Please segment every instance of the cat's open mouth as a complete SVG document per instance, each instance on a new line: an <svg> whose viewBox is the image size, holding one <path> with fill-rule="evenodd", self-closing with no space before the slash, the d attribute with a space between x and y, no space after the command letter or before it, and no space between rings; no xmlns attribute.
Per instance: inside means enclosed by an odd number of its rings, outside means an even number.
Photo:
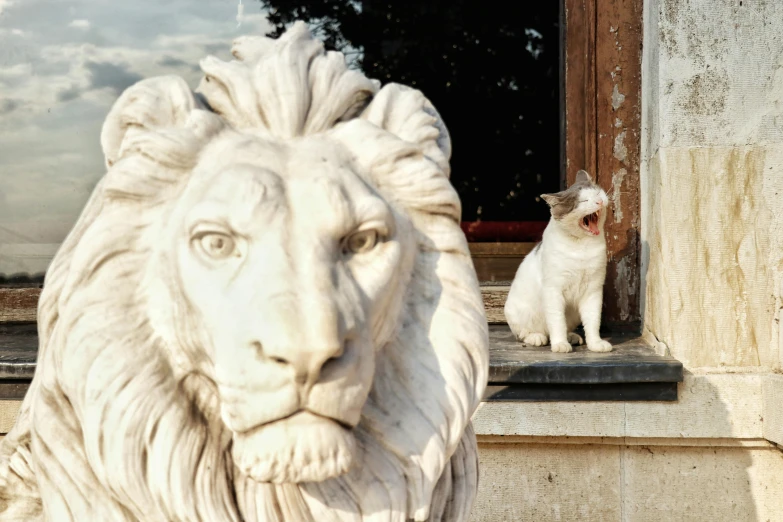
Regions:
<svg viewBox="0 0 783 522"><path fill-rule="evenodd" d="M592 235L599 236L598 221L599 223L600 209L594 213L584 216L580 222L580 226Z"/></svg>

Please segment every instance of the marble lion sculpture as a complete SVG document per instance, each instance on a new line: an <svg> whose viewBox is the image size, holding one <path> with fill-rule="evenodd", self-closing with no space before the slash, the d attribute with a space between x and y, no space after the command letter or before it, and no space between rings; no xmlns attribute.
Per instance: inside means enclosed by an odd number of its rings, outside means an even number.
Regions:
<svg viewBox="0 0 783 522"><path fill-rule="evenodd" d="M205 76L195 94L178 76L146 79L125 90L109 113L100 137L108 169L50 267L38 309L40 346L37 370L13 430L4 439L0 453L0 521L261 521L467 521L478 486L477 445L470 421L484 393L488 371L488 332L480 291L460 222L461 204L449 180L450 138L438 113L420 91L393 84L383 86L346 67L343 55L329 51L299 22L278 39L245 36L234 41L231 63L208 57L200 63Z"/></svg>

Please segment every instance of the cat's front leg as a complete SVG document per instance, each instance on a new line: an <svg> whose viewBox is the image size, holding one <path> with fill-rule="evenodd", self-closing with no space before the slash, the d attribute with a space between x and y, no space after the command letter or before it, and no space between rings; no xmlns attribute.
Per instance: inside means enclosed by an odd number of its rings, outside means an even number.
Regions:
<svg viewBox="0 0 783 522"><path fill-rule="evenodd" d="M565 300L561 288L545 288L543 295L544 312L552 351L566 353L572 351L572 347L568 340L568 332L565 314Z"/></svg>
<svg viewBox="0 0 783 522"><path fill-rule="evenodd" d="M612 350L612 344L600 338L600 332L601 313L602 303L602 288L600 287L588 292L581 300L579 304L579 310L583 326L584 326L586 342L588 350L596 352L608 352Z"/></svg>

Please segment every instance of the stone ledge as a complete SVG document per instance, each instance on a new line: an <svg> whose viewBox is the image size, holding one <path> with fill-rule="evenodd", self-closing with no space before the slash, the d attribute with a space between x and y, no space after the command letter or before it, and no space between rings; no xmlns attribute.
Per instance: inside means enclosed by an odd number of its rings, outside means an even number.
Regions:
<svg viewBox="0 0 783 522"><path fill-rule="evenodd" d="M687 439L692 438L735 439L762 439L775 428L763 412L762 389L767 379L774 375L766 373L720 374L695 375L686 371L683 383L677 383L679 399L675 402L623 402L619 401L561 402L483 402L472 418L477 435L568 437L633 437ZM765 409L770 410L774 405L768 403Z"/></svg>
<svg viewBox="0 0 783 522"><path fill-rule="evenodd" d="M600 400L627 401L631 400L650 401L677 400L677 383L683 380L683 365L671 357L658 355L638 337L626 334L609 337L616 349L609 353L588 352L585 347L576 347L574 352L566 354L553 354L549 347L526 347L516 341L507 325L490 325L490 360L489 385L485 401L589 401ZM35 371L38 344L37 327L33 324L0 324L0 399L17 399L23 397L28 383Z"/></svg>
<svg viewBox="0 0 783 522"><path fill-rule="evenodd" d="M489 402L577 402L618 401L622 402L635 401L676 401L678 397L677 383L661 382L632 382L630 383L583 384L513 384L505 386L488 385L483 400Z"/></svg>
<svg viewBox="0 0 783 522"><path fill-rule="evenodd" d="M575 346L572 353L553 353L549 346L536 347L526 346L518 342L507 325L490 325L490 361L489 384L605 384L634 383L675 383L683 381L683 365L673 357L660 355L636 334L616 334L605 337L614 345L614 351L606 353L591 352L584 346Z"/></svg>
<svg viewBox="0 0 783 522"><path fill-rule="evenodd" d="M585 346L577 346L572 353L552 353L550 346L536 347L526 346L517 341L507 325L490 324L489 328L490 344L490 362L488 386L484 396L484 401L526 401L530 402L579 401L677 401L677 383L683 381L683 365L672 357L658 354L652 347L635 333L617 333L606 336L614 346L614 351L607 353L590 352Z"/></svg>
<svg viewBox="0 0 783 522"><path fill-rule="evenodd" d="M522 436L477 435L477 441L481 444L541 444L564 445L593 445L659 447L672 447L745 448L772 449L779 446L763 438L745 439L713 438L661 438L639 437L582 437Z"/></svg>

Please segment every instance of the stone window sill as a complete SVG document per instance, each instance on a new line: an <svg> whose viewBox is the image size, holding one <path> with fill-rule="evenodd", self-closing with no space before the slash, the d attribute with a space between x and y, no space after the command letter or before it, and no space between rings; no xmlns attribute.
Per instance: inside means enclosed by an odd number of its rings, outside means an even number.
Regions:
<svg viewBox="0 0 783 522"><path fill-rule="evenodd" d="M672 357L658 354L637 335L629 333L609 333L604 335L614 346L614 351L607 353L596 353L588 351L585 346L577 346L572 353L553 353L549 346L539 347L526 347L517 341L506 324L490 324L490 369L485 401L677 401L677 383L683 381L683 364Z"/></svg>
<svg viewBox="0 0 783 522"><path fill-rule="evenodd" d="M592 353L582 346L567 354L555 354L548 347L526 347L517 342L506 324L490 324L490 369L485 401L677 401L677 383L684 381L682 363L671 357L657 354L653 349L638 337L630 334L607 335L608 339L615 345L615 350L609 353ZM0 325L0 399L22 399L35 371L38 343L36 323Z"/></svg>
<svg viewBox="0 0 783 522"><path fill-rule="evenodd" d="M510 281L484 282L480 285L490 331L490 366L488 387L484 399L488 402L515 401L541 402L604 401L677 401L678 383L683 382L683 366L677 359L659 353L639 336L638 331L631 330L602 332L602 337L614 344L614 351L607 353L592 353L582 346L567 354L553 353L549 347L525 347L516 340L506 324L503 310L510 286Z"/></svg>

